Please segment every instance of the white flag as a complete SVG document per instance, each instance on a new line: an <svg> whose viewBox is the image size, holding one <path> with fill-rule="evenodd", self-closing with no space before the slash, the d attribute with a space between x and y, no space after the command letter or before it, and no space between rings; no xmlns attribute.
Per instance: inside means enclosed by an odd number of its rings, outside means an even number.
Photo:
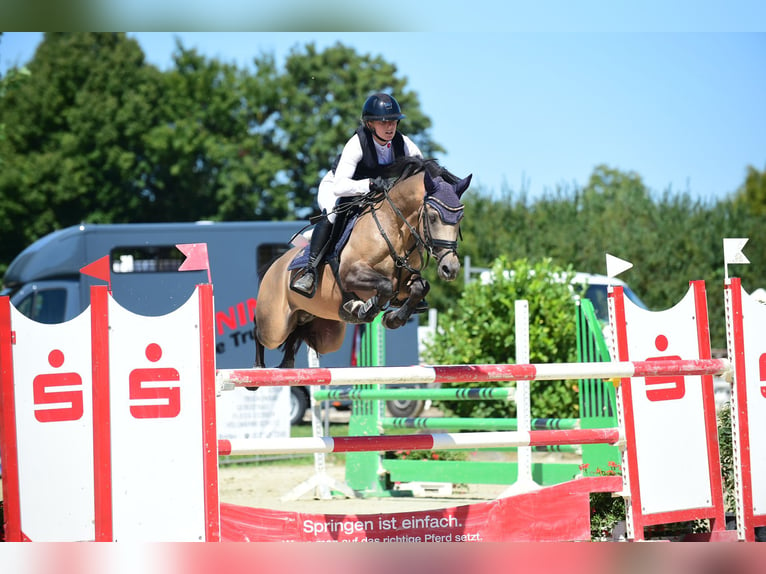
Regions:
<svg viewBox="0 0 766 574"><path fill-rule="evenodd" d="M742 251L749 238L723 238L724 256L725 264L749 264L750 262L742 252Z"/></svg>
<svg viewBox="0 0 766 574"><path fill-rule="evenodd" d="M633 264L630 262L611 255L607 253L606 255L606 259L607 277L615 277L621 273L633 267Z"/></svg>

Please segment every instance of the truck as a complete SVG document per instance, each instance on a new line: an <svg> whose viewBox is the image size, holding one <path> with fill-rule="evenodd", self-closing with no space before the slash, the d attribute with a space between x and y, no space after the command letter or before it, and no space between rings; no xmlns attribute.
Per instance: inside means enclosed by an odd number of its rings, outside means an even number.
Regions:
<svg viewBox="0 0 766 574"><path fill-rule="evenodd" d="M4 275L2 292L21 313L41 323L61 323L75 317L90 305L90 287L104 282L79 271L84 267L105 256L109 256L111 288L114 299L127 309L137 314L157 316L171 312L188 299L197 284L208 282L207 270L178 271L185 257L176 244L206 243L215 299L216 368L250 368L254 363L254 314L259 290L259 274L277 257L289 249L294 235L306 227L306 221L257 221L252 222L133 223L125 224L82 224L55 231L31 244L12 261ZM392 366L418 365L417 319L413 318L400 329L386 332L385 364ZM349 328L342 349L319 358L322 367L346 367L352 364L353 328ZM309 393L307 387L291 387L291 424L301 421L309 404ZM387 406L394 416L411 416L423 406L417 401L398 402ZM276 366L282 356L277 350L266 353L266 365ZM298 353L296 367L308 367L308 353Z"/></svg>

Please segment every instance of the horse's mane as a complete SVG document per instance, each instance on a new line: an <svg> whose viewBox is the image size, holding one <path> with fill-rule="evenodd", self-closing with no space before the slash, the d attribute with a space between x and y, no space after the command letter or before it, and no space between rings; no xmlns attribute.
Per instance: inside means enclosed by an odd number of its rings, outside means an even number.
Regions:
<svg viewBox="0 0 766 574"><path fill-rule="evenodd" d="M432 158L424 158L417 156L408 156L397 159L383 168L382 175L386 178L393 178L399 180L405 179L423 171L427 171L432 177L441 176L444 180L453 185L457 183L460 179L445 168L439 165L438 161Z"/></svg>

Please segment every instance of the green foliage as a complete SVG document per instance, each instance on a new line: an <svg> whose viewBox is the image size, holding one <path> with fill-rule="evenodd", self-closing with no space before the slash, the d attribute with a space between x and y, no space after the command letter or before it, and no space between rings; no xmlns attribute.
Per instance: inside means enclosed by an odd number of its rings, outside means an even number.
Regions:
<svg viewBox="0 0 766 574"><path fill-rule="evenodd" d="M687 293L689 280L705 280L707 285L712 347L719 349L726 348L722 289L724 275L722 241L723 237L749 237L745 252L752 265L731 267L730 273L741 277L747 291L766 285L766 250L758 247L766 244L766 228L762 223L762 215L752 211L748 203L725 198L714 202L705 202L668 189L662 194L651 194L638 175L598 165L585 188L557 188L531 203L523 193L517 194L507 190L494 196L473 189L465 195L465 216L461 224L463 239L460 245L461 255L470 255L472 267L488 267L500 254L511 260L525 257L533 260L548 257L556 264L591 273L605 273L605 252L634 262L634 267L621 275L651 309L662 310L673 306ZM445 283L436 279L434 269L427 269L427 277L432 284L428 302L440 309L448 308L460 297L464 282Z"/></svg>
<svg viewBox="0 0 766 574"><path fill-rule="evenodd" d="M278 176L271 186L272 190L280 189L276 184L282 183L281 193L290 200L287 206L304 214L315 208L315 195L318 182L331 166L345 143L359 126L362 105L366 97L376 91L386 91L395 94L407 116L400 126L418 145L426 156L443 149L429 138L430 121L421 111L417 96L406 89L406 80L397 78L397 67L378 56L357 54L353 49L339 43L323 51L318 51L314 44L293 48L286 60L283 71L278 68L271 55L255 58L256 75L247 82L248 100L257 111L253 123L258 133L263 135L262 147L275 159L279 168L273 172Z"/></svg>
<svg viewBox="0 0 766 574"><path fill-rule="evenodd" d="M748 166L745 182L739 189L735 195L734 201L745 206L747 210L753 214L762 216L766 214L766 171L760 171L751 166Z"/></svg>
<svg viewBox="0 0 766 574"><path fill-rule="evenodd" d="M468 459L467 452L458 450L399 450L395 451L388 451L384 453L384 458L389 459L414 460L430 460L453 461L464 461Z"/></svg>
<svg viewBox="0 0 766 574"><path fill-rule="evenodd" d="M435 364L486 364L515 362L515 301L525 299L529 306L529 341L531 363L571 362L575 360L576 346L573 293L569 285L571 270L554 265L549 258L533 263L523 258L512 262L501 256L492 266L490 282L475 281L467 285L461 296L446 313L440 314L438 331L426 347L426 361ZM563 383L531 382L531 403L533 417L576 417L578 408L575 382L569 381ZM460 417L506 417L515 415L515 403L495 401L445 401L439 405ZM469 383L460 383L452 386L470 387L483 385Z"/></svg>
<svg viewBox="0 0 766 574"><path fill-rule="evenodd" d="M614 496L612 492L593 492L589 495L591 514L590 518L591 526L591 537L593 541L605 541L612 540L613 533L618 522L625 520L626 516L625 500L620 496ZM580 466L583 476L616 476L622 474L620 466L616 463L609 463L609 467L605 469L598 468L594 470L589 469L588 463Z"/></svg>
<svg viewBox="0 0 766 574"><path fill-rule="evenodd" d="M142 137L154 117L157 97L150 89L153 69L145 67L140 47L120 34L72 34L48 33L29 66L30 76L0 101L0 119L6 126L6 138L0 145L3 168L0 172L0 223L5 231L5 240L0 248L0 261L6 263L30 242L60 227L84 221L128 221L134 217L141 204L143 188L137 184L137 168L143 155Z"/></svg>
<svg viewBox="0 0 766 574"><path fill-rule="evenodd" d="M5 124L5 139L0 141L0 223L6 233L0 251L0 272L29 243L57 229L82 222L146 222L211 220L293 219L305 217L316 210L316 186L359 123L362 104L367 95L378 90L392 90L408 114L401 127L429 155L442 150L429 136L430 120L421 112L417 95L406 89L406 80L397 76L397 68L379 56L361 55L341 43L320 52L311 44L293 49L281 68L269 53L254 58L254 71L244 70L177 45L170 70L161 71L146 63L139 44L122 33L47 33L28 66L31 75L0 99L0 124Z"/></svg>

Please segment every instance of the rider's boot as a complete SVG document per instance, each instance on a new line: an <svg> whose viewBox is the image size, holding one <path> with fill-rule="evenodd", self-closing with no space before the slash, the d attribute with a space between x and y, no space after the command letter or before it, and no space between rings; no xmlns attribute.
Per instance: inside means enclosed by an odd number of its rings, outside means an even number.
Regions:
<svg viewBox="0 0 766 574"><path fill-rule="evenodd" d="M300 293L309 298L313 297L316 291L317 275L317 269L323 258L323 252L332 233L333 225L326 216L318 221L313 230L311 237L309 249L309 257L307 265L303 271L293 281L290 288Z"/></svg>

